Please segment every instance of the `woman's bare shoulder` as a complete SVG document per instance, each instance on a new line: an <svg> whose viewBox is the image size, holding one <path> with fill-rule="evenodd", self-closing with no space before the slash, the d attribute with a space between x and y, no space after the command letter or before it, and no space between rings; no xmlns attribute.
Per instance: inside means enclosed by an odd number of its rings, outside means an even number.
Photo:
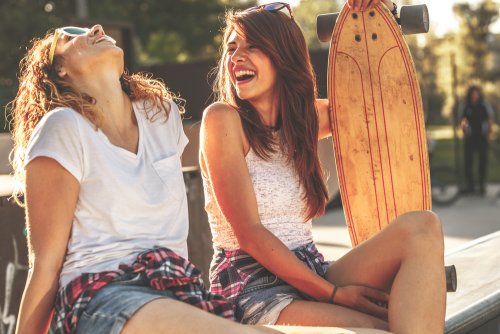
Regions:
<svg viewBox="0 0 500 334"><path fill-rule="evenodd" d="M208 106L204 111L202 121L202 128L209 129L215 129L217 130L224 129L228 131L236 131L239 133L242 128L241 119L239 114L237 110L232 106L228 104L221 102L215 102Z"/></svg>

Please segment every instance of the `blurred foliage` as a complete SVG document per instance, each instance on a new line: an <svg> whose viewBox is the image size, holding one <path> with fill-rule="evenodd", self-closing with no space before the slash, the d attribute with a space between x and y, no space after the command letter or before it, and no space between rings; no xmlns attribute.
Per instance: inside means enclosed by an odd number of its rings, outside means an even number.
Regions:
<svg viewBox="0 0 500 334"><path fill-rule="evenodd" d="M409 44L416 67L420 85L426 122L432 124L441 124L447 121L442 112L446 97L445 93L439 85L437 78L435 69L439 56L436 51L439 44L440 40L433 35L429 34L424 45L419 46L414 35L413 38L407 40L414 42Z"/></svg>
<svg viewBox="0 0 500 334"><path fill-rule="evenodd" d="M457 36L457 44L462 50L460 60L463 66L459 66L462 70L459 78L460 82L466 82L472 80L489 81L494 80L498 80L498 67L496 73L492 73L488 65L488 60L491 56L493 36L490 31L491 24L497 20L499 12L498 4L492 0L485 0L476 7L472 7L469 3L466 2L455 5L453 9L460 22L460 29Z"/></svg>
<svg viewBox="0 0 500 334"><path fill-rule="evenodd" d="M18 64L32 37L43 37L45 32L56 27L84 22L97 22L105 24L121 24L131 27L135 62L141 66L159 63L187 62L216 57L220 43L220 31L225 8L245 8L256 4L256 0L67 0L1 0L0 5L1 46L0 51L0 111L14 97L17 87ZM457 99L453 93L458 91L460 97L470 82L483 84L487 96L498 112L500 108L500 36L490 33L491 26L498 18L499 0L483 0L476 5L464 1L454 6L454 11L460 21L459 31L440 38L430 34L424 37L407 36L417 69L425 108L429 123L441 123L446 120ZM339 11L344 1L336 0L303 0L293 8L295 18L303 30L311 49L328 49L328 43L320 44L316 36L316 18L318 14ZM77 19L77 4L87 3L88 20ZM456 55L457 85L452 81L452 55ZM0 131L5 131L4 117L0 117ZM400 5L409 4L410 0L395 1Z"/></svg>
<svg viewBox="0 0 500 334"><path fill-rule="evenodd" d="M298 6L294 7L293 11L295 20L299 25L304 33L307 42L310 49L320 49L318 48L328 49L329 45L328 43L322 43L318 40L316 32L316 17L320 14L339 12L341 8L340 1L324 0L301 0Z"/></svg>
<svg viewBox="0 0 500 334"><path fill-rule="evenodd" d="M0 110L3 111L6 105L15 95L17 88L17 81L16 76L18 72L18 64L25 53L30 40L34 37L42 37L49 28L59 25L61 21L58 17L50 13L52 6L44 1L22 0L3 0L0 4L0 25L2 33L0 36L0 59L3 59L0 63ZM70 12L71 10L69 2L61 1L60 11ZM5 131L4 118L3 115L0 120L0 131Z"/></svg>
<svg viewBox="0 0 500 334"><path fill-rule="evenodd" d="M498 1L486 0L473 5L465 1L454 5L453 10L459 22L458 31L452 31L442 37L438 37L432 34L432 29L427 35L410 36L406 37L412 51L418 74L428 123L433 124L452 124L453 112L465 93L468 86L473 83L481 85L488 99L494 107L498 114L500 107L500 35L491 32L491 26L498 19L499 5Z"/></svg>
<svg viewBox="0 0 500 334"><path fill-rule="evenodd" d="M491 26L498 20L500 4L498 1L484 0L474 5L465 1L457 4L453 7L455 15L459 21L458 31L449 33L441 39L440 45L435 45L439 56L436 66L436 75L439 87L445 90L446 100L443 113L450 117L459 103L463 101L467 89L470 84L481 85L487 99L493 106L496 113L496 119L499 120L500 112L500 34L491 33Z"/></svg>
<svg viewBox="0 0 500 334"><path fill-rule="evenodd" d="M238 1L216 0L205 1L185 0L140 0L130 1L108 0L100 0L99 4L92 2L89 6L89 16L94 20L101 21L105 20L124 21L133 25L135 35L139 40L142 49L139 53L141 62L182 62L213 57L218 52L218 35L220 31L221 19L226 8L231 7L240 8L250 6L255 1Z"/></svg>
<svg viewBox="0 0 500 334"><path fill-rule="evenodd" d="M75 0L1 0L0 5L0 42L2 46L0 52L0 110L4 111L6 104L14 98L17 87L18 64L25 53L31 39L44 36L49 29L70 25L81 25L81 22L100 22L105 28L107 24L122 24L132 27L134 52L139 63L143 64L177 62L183 62L214 57L217 54L220 42L220 31L223 14L227 8L245 8L255 4L255 0L206 0L200 1L188 0ZM81 3L86 4L87 18L83 19L78 17L77 12ZM3 115L0 119L0 131L7 131Z"/></svg>

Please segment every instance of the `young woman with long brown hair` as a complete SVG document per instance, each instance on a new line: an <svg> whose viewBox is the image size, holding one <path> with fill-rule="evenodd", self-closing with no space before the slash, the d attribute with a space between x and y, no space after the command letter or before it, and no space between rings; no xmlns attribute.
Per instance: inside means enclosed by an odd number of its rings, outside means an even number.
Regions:
<svg viewBox="0 0 500 334"><path fill-rule="evenodd" d="M187 259L188 212L180 158L187 141L182 129L181 114L173 96L162 83L143 74L129 75L124 72L123 52L105 32L99 24L91 28L65 27L34 41L21 65L20 88L12 106L15 145L13 163L20 186L17 195L23 194L26 207L30 269L19 312L17 333L46 333L49 327L56 333L268 333L274 330L244 326L223 318L233 318L233 306L220 296L208 293L200 282L200 273Z"/></svg>
<svg viewBox="0 0 500 334"><path fill-rule="evenodd" d="M212 231L215 250L210 276L212 292L220 293L238 305L237 319L245 323L327 326L351 326L383 328L398 333L443 333L445 302L445 283L442 229L438 217L431 212L412 212L399 217L376 236L352 250L336 262L326 262L313 244L310 219L323 214L327 196L317 150L317 140L332 135L328 120L328 101L316 99L315 78L302 32L294 20L290 7L284 3L273 3L227 14L222 50L215 87L218 101L205 110L201 128L200 161L204 179L206 207ZM373 6L380 1L350 0L349 4L361 11ZM384 1L392 10L393 3Z"/></svg>

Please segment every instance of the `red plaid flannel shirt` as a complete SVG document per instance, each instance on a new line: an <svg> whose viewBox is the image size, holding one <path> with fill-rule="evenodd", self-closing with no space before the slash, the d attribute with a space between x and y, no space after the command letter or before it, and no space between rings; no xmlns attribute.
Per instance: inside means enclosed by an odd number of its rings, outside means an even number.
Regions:
<svg viewBox="0 0 500 334"><path fill-rule="evenodd" d="M221 249L217 249L215 253L212 267L210 271L211 291L216 294L222 295L232 302L241 293L248 284L262 277L269 276L275 276L252 257L240 249L236 250L228 251ZM307 265L311 271L323 277L326 275L326 266L330 263L324 260L323 256L317 249L314 243L310 243L297 248L292 251L298 259Z"/></svg>
<svg viewBox="0 0 500 334"><path fill-rule="evenodd" d="M233 320L234 316L234 306L221 296L210 292L205 289L201 277L201 272L191 263L167 248L155 247L140 254L132 265L121 265L118 270L95 273L86 273L75 279L61 289L56 297L55 310L51 328L51 333L74 333L81 315L96 292L111 283L122 281L130 277L130 273L144 273L152 289L161 290L168 289L174 293L177 299L214 314Z"/></svg>

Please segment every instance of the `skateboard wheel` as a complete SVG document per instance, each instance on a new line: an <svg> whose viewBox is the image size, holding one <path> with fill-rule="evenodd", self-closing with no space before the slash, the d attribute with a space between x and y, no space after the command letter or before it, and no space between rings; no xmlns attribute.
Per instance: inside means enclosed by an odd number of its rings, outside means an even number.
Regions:
<svg viewBox="0 0 500 334"><path fill-rule="evenodd" d="M331 38L336 21L339 15L339 13L330 13L326 14L322 14L318 16L317 17L317 33L318 39L322 42L329 42Z"/></svg>
<svg viewBox="0 0 500 334"><path fill-rule="evenodd" d="M427 6L424 4L420 5L402 6L400 13L400 23L403 34L407 35L411 34L426 33L429 31L429 16Z"/></svg>
<svg viewBox="0 0 500 334"><path fill-rule="evenodd" d="M456 270L454 265L448 265L450 266L445 266L446 282L447 292L456 292L457 286L457 277Z"/></svg>

